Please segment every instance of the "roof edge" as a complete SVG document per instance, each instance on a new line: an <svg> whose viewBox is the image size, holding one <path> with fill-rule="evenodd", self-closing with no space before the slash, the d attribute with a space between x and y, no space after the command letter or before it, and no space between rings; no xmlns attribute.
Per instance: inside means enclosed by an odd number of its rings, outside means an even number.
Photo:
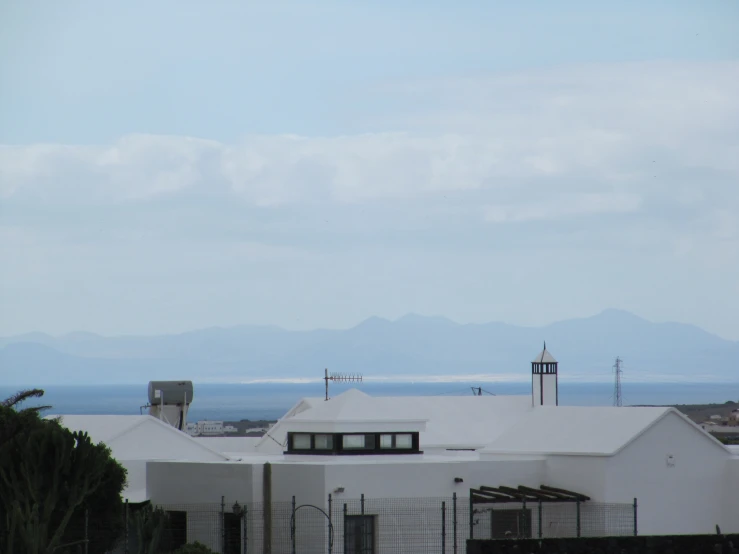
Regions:
<svg viewBox="0 0 739 554"><path fill-rule="evenodd" d="M618 454L665 418L671 414L675 414L684 421L690 424L693 429L711 441L714 445L719 447L726 453L731 454L731 451L719 441L701 428L680 411L673 407L667 407L662 415L656 418L639 432L632 437L613 452L612 455L616 455Z"/></svg>
<svg viewBox="0 0 739 554"><path fill-rule="evenodd" d="M224 460L222 461L230 461L230 458L219 452L203 444L199 441L195 439L188 434L173 427L150 415L148 417L159 425L181 434L185 439L196 445L200 448L218 456ZM139 426L149 420L144 419L136 426L129 429L129 430Z"/></svg>

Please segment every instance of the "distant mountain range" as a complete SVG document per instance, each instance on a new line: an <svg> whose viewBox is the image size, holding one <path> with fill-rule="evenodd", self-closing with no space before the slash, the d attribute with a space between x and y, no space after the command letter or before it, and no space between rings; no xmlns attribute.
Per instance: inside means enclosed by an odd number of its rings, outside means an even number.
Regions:
<svg viewBox="0 0 739 554"><path fill-rule="evenodd" d="M530 374L530 363L546 339L549 351L559 360L562 380L598 381L611 378L614 359L619 355L624 361L625 378L631 381L739 381L739 342L725 340L692 325L651 322L624 311L608 310L592 317L562 321L542 327L520 327L502 323L458 324L445 318L408 315L394 321L373 317L348 330L287 331L276 327L248 326L205 329L173 335L108 337L81 332L55 337L38 332L0 339L0 373L3 384L20 385L144 383L156 379L191 379L196 381L243 382L259 380L319 379L325 367L334 372L362 373L366 379L491 381L498 380L526 380Z"/></svg>

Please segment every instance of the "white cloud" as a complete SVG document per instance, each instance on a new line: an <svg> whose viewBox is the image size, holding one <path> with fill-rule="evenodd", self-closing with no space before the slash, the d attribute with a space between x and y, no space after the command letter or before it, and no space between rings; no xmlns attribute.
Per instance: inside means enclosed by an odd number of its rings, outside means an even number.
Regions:
<svg viewBox="0 0 739 554"><path fill-rule="evenodd" d="M190 189L224 187L257 206L326 201L348 203L476 190L488 191L496 207L487 212L491 221L517 221L544 218L554 204L565 215L632 212L641 205L637 197L663 196L672 187L667 174L706 169L723 172L731 180L739 177L739 63L717 64L621 64L528 72L482 78L419 83L396 88L395 94L423 95L431 107L422 116L390 118L386 123L407 132L379 132L337 137L250 136L232 145L182 136L128 135L109 145L49 145L5 146L0 148L0 195L28 195L45 199L126 201L173 194ZM676 189L676 197L689 200L699 194ZM561 197L542 204L539 193Z"/></svg>
<svg viewBox="0 0 739 554"><path fill-rule="evenodd" d="M181 136L131 134L107 145L0 145L0 196L32 203L111 204L163 199L192 191L224 193L254 207L304 205L386 204L418 201L428 213L467 214L492 223L569 219L596 214L640 214L661 219L695 220L703 232L722 240L736 240L733 215L739 207L739 162L739 63L714 64L683 63L619 64L528 71L484 77L408 83L386 89L409 103L422 96L425 108L382 118L386 127L406 130L325 137L253 135L232 143ZM694 241L675 236L681 251Z"/></svg>
<svg viewBox="0 0 739 554"><path fill-rule="evenodd" d="M640 195L619 193L611 194L590 193L589 194L558 196L547 202L524 203L517 205L496 205L487 207L485 212L486 220L495 223L522 222L540 220L555 220L568 217L583 215L632 213L640 209L642 202Z"/></svg>

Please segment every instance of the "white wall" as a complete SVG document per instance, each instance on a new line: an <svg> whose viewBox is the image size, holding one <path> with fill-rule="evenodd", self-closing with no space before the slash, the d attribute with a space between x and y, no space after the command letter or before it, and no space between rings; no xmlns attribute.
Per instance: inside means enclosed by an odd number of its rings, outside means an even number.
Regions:
<svg viewBox="0 0 739 554"><path fill-rule="evenodd" d="M715 533L715 525L724 521L723 506L724 490L726 486L729 453L710 438L674 413L670 413L623 450L608 461L605 500L609 502L633 502L634 497L638 498L638 515L639 535L661 534L688 534ZM668 466L666 457L670 454L674 456L674 466Z"/></svg>
<svg viewBox="0 0 739 554"><path fill-rule="evenodd" d="M551 455L546 462L546 482L541 484L561 488L589 496L593 501L602 502L606 496L606 476L609 458L600 456L585 456Z"/></svg>
<svg viewBox="0 0 739 554"><path fill-rule="evenodd" d="M601 456L576 456L554 455L548 457L546 464L546 474L545 485L568 490L589 496L593 503L603 502L606 495L606 477L608 458ZM573 529L577 528L577 505L570 503L548 505L544 507L542 521L542 537L572 536ZM588 501L580 504L581 536L603 536L618 534L618 530L609 516L601 507L588 505Z"/></svg>
<svg viewBox="0 0 739 554"><path fill-rule="evenodd" d="M296 501L300 504L306 503L315 504L322 507L326 505L325 465L321 464L302 463L294 464L278 462L272 464L272 502L291 502L292 496L296 496Z"/></svg>
<svg viewBox="0 0 739 554"><path fill-rule="evenodd" d="M212 463L168 462L163 461L147 463L147 486L152 504L162 506L168 510L187 511L187 542L199 541L218 553L221 549L221 496L224 496L225 510L230 510L235 501L242 505L250 501L252 497L252 466L248 464L232 463Z"/></svg>
<svg viewBox="0 0 739 554"><path fill-rule="evenodd" d="M231 462L211 463L154 461L147 463L147 486L152 504L184 504L207 503L220 504L221 496L225 496L225 501L229 507L236 501L243 503L252 500L252 465Z"/></svg>
<svg viewBox="0 0 739 554"><path fill-rule="evenodd" d="M724 516L720 525L723 533L739 533L739 454L728 460L727 464L726 475L724 481L724 503L723 514Z"/></svg>
<svg viewBox="0 0 739 554"><path fill-rule="evenodd" d="M557 405L557 374L532 374L532 402L534 406L553 406ZM542 383L543 385L543 404L542 401Z"/></svg>
<svg viewBox="0 0 739 554"><path fill-rule="evenodd" d="M327 493L338 487L345 487L344 495L335 495L336 499L343 498L359 498L362 493L369 498L451 497L455 491L459 497L468 497L470 488L476 488L483 485L492 486L504 485L513 486L521 485L538 486L543 475L544 460L508 460L504 459L493 461L465 460L455 461L450 456L450 461L439 461L414 463L404 462L375 462L326 465L326 489ZM454 483L455 476L463 479L463 483Z"/></svg>

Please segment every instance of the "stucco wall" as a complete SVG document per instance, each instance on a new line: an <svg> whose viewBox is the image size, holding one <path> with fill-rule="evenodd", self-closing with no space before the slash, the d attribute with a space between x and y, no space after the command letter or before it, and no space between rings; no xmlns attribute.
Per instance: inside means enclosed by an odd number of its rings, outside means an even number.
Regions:
<svg viewBox="0 0 739 554"><path fill-rule="evenodd" d="M252 468L250 464L230 463L162 462L152 461L147 464L147 487L152 504L180 504L209 503L220 504L221 496L225 496L225 501L229 507L236 501L242 503L250 501L252 497Z"/></svg>
<svg viewBox="0 0 739 554"><path fill-rule="evenodd" d="M608 461L606 477L606 500L610 502L632 502L634 497L638 498L638 521L640 534L689 534L715 533L715 525L724 521L723 506L724 491L729 453L676 414L671 413ZM673 455L674 465L668 465L668 455Z"/></svg>
<svg viewBox="0 0 739 554"><path fill-rule="evenodd" d="M215 551L220 552L221 530L220 503L223 495L227 510L236 502L243 504L250 501L252 497L252 465L233 463L148 462L147 467L147 486L152 504L162 505L168 510L181 510L187 512L187 542L199 541Z"/></svg>
<svg viewBox="0 0 739 554"><path fill-rule="evenodd" d="M573 456L553 455L548 457L546 465L546 485L565 489L587 495L595 502L603 502L606 496L606 475L608 458L599 456Z"/></svg>
<svg viewBox="0 0 739 554"><path fill-rule="evenodd" d="M459 497L468 497L470 487L506 485L516 486L520 484L538 486L543 474L543 460L516 461L503 459L492 461L480 461L476 460L427 462L421 463L376 463L336 465L328 465L326 471L326 493L330 492L339 487L344 487L343 498L359 498L362 493L369 498L440 497L450 497L456 492ZM463 479L463 483L454 483L455 476Z"/></svg>
<svg viewBox="0 0 739 554"><path fill-rule="evenodd" d="M294 495L298 503L308 503L322 506L326 504L325 465L304 463L296 464L272 463L272 502L290 502Z"/></svg>
<svg viewBox="0 0 739 554"><path fill-rule="evenodd" d="M615 509L611 511L598 503L603 503L607 492L605 482L608 458L600 456L566 456L558 455L548 457L546 464L546 478L543 484L587 495L591 498L592 503L585 502L580 505L581 536L598 536L622 534L624 525L629 523L628 513ZM542 524L542 537L552 537L570 535L577 526L577 505L570 503L545 505Z"/></svg>
<svg viewBox="0 0 739 554"><path fill-rule="evenodd" d="M721 524L721 530L725 533L739 533L739 455L728 460L727 465L726 476L723 481L724 493L724 501L723 518Z"/></svg>

